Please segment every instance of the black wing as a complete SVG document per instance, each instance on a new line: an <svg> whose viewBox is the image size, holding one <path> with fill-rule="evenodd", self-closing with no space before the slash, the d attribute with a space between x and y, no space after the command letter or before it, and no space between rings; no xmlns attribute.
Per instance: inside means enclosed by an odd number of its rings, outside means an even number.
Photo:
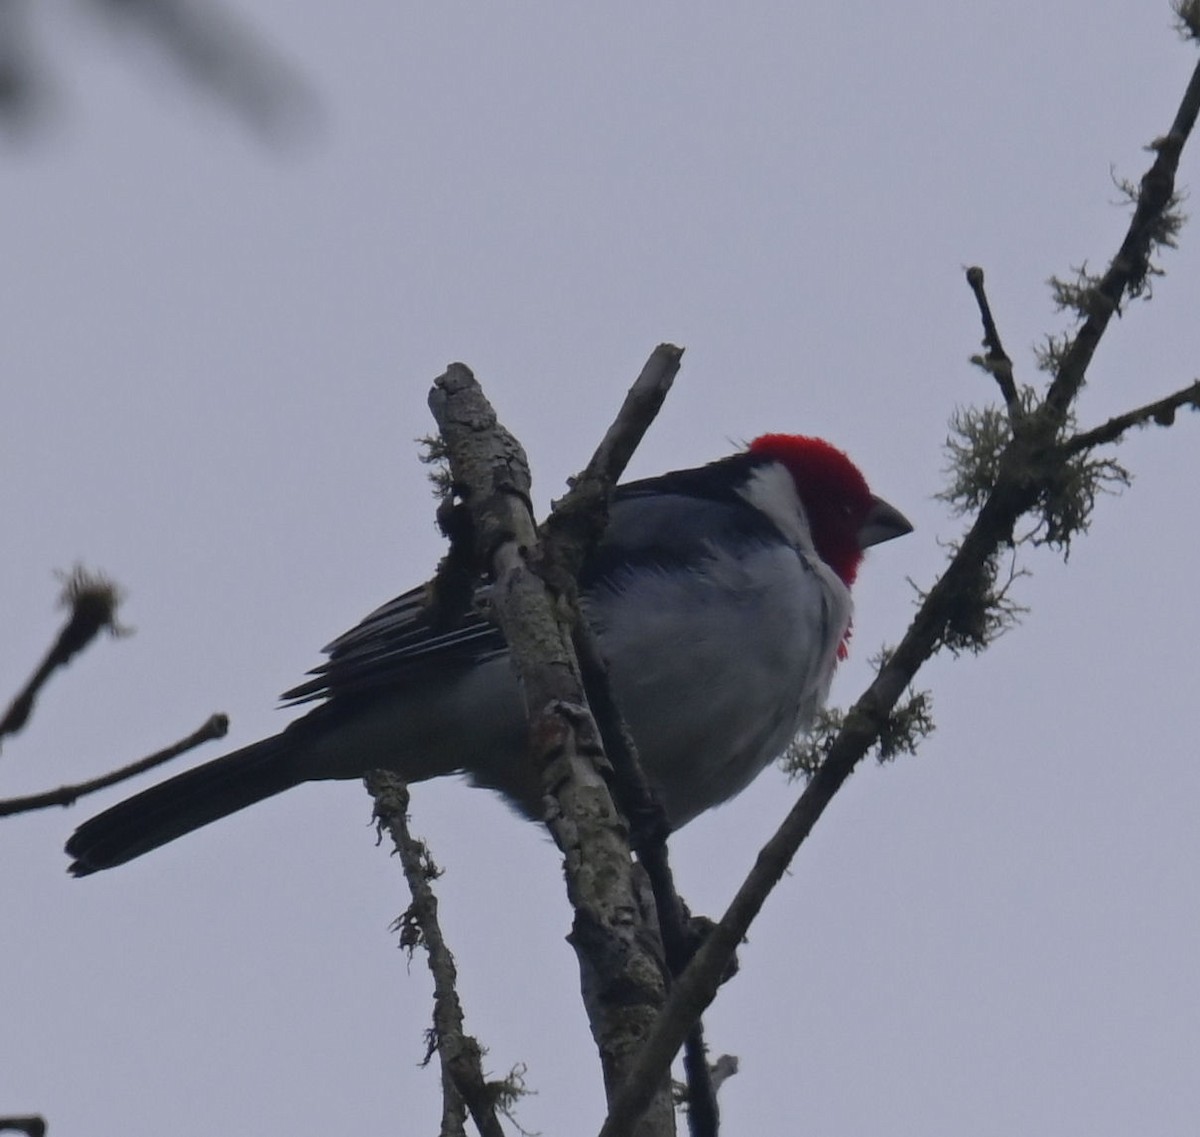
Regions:
<svg viewBox="0 0 1200 1137"><path fill-rule="evenodd" d="M732 490L728 466L754 463L750 455L738 455L707 466L622 485L614 491L606 534L579 576L584 589L619 589L624 572L649 566L671 569L697 567L711 555L714 538L724 547L780 540L773 525ZM433 668L462 669L507 651L502 634L480 611L488 590L481 578L473 607L453 629L436 626L430 615L427 586L416 588L379 607L324 649L329 659L309 673L314 677L286 692L282 699L295 703L380 690L425 678Z"/></svg>
<svg viewBox="0 0 1200 1137"><path fill-rule="evenodd" d="M323 649L330 659L309 672L313 678L285 692L282 699L295 703L374 690L410 681L418 668L425 676L431 667L466 667L507 650L500 631L477 611L469 611L457 625L449 630L435 627L430 615L427 586L420 586L382 605ZM486 591L481 586L477 599Z"/></svg>

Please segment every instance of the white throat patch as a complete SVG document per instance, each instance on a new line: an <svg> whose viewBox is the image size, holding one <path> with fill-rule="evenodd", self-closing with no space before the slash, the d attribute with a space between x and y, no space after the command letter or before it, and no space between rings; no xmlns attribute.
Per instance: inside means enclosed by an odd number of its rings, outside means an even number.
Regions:
<svg viewBox="0 0 1200 1137"><path fill-rule="evenodd" d="M775 460L756 467L744 485L737 490L740 496L766 516L779 530L789 543L806 552L815 552L808 520L791 475L783 465Z"/></svg>

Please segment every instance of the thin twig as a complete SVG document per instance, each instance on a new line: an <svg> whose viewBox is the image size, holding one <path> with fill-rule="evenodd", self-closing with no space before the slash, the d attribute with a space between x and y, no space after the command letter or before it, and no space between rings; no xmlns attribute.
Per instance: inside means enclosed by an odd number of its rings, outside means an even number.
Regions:
<svg viewBox="0 0 1200 1137"><path fill-rule="evenodd" d="M530 565L538 557L538 538L529 509L529 468L520 445L500 424L469 369L457 363L437 380L429 401L449 456L454 485L471 513L477 557L493 574L492 605L520 677L530 724L532 766L539 773L547 807L546 822L563 855L569 898L575 912L570 940L579 958L585 1005L597 1043L610 1100L624 1082L627 1068L666 997L661 962L655 953L656 923L633 871L627 831L600 770L608 764L585 695L571 640L572 617L561 603L555 603L545 580ZM663 1134L674 1131L668 1078L662 1076L645 1101L654 1106L627 1129L629 1134ZM611 466L623 467L622 446L610 445ZM566 565L573 557L564 551L559 563Z"/></svg>
<svg viewBox="0 0 1200 1137"><path fill-rule="evenodd" d="M627 394L615 418L583 471L570 481L575 492L586 488L587 483L595 481L608 490L619 480L633 454L664 403L681 365L684 348L663 342L653 350Z"/></svg>
<svg viewBox="0 0 1200 1137"><path fill-rule="evenodd" d="M634 452L663 404L681 364L684 348L664 342L652 351L637 379L629 390L615 419L583 471L571 479L568 493L554 504L553 511L539 529L543 544L542 559L547 568L561 561L564 566L564 577L574 578L582 562L602 536L607 520L608 500ZM566 585L566 579L553 581L558 589Z"/></svg>
<svg viewBox="0 0 1200 1137"><path fill-rule="evenodd" d="M1072 436L1059 447L1061 454L1071 455L1091 450L1097 446L1118 441L1128 430L1153 423L1160 426L1169 426L1173 424L1176 412L1186 405L1200 411L1200 379L1189 386L1161 399L1120 415L1115 416L1099 426Z"/></svg>
<svg viewBox="0 0 1200 1137"><path fill-rule="evenodd" d="M1003 395L1014 432L1019 429L1022 421L1022 408L1014 377L1013 363L1003 347L984 287L984 270L976 265L967 269L966 277L977 302L984 330L983 344L988 349L985 357L975 357L975 361L994 377Z"/></svg>
<svg viewBox="0 0 1200 1137"><path fill-rule="evenodd" d="M40 690L56 670L64 666L90 643L100 631L106 629L115 637L129 632L116 622L116 612L122 599L122 592L117 585L102 574L88 572L79 566L69 573L61 574L64 583L58 606L70 608L70 615L47 654L22 689L13 700L0 723L0 737L18 732L26 725Z"/></svg>
<svg viewBox="0 0 1200 1137"><path fill-rule="evenodd" d="M365 782L375 801L375 818L380 831L386 828L400 859L413 902L399 922L402 946L411 947L423 943L434 982L434 1022L431 1045L438 1052L444 1092L443 1133L461 1132L461 1107L464 1102L483 1137L505 1137L496 1110L496 1095L485 1079L482 1066L482 1050L477 1040L464 1031L464 1016L457 990L457 972L454 958L444 939L438 916L438 902L429 882L438 874L424 843L411 837L407 822L409 798L407 785L392 772L377 770L366 775Z"/></svg>
<svg viewBox="0 0 1200 1137"><path fill-rule="evenodd" d="M173 745L95 779L30 796L0 800L0 817L56 806L70 806L79 798L117 784L161 765L206 742L224 737L228 732L229 720L225 714L219 713L213 715L196 731Z"/></svg>

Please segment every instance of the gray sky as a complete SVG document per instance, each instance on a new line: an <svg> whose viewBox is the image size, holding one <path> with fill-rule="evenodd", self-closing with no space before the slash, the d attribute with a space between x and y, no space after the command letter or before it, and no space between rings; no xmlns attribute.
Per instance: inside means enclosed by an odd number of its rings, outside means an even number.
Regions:
<svg viewBox="0 0 1200 1137"><path fill-rule="evenodd" d="M297 5L256 3L256 28L308 74L324 102L323 128L308 145L267 150L145 52L111 40L69 5L38 6L60 97L48 130L4 156L0 451L4 456L0 699L15 691L57 628L52 570L82 559L124 583L135 638L99 644L55 681L0 766L5 796L79 780L166 744L223 709L236 746L282 726L275 696L319 660L319 647L374 606L429 574L441 549L413 438L431 430L424 393L450 359L468 361L532 458L542 507L584 461L652 346L665 338L688 346L679 383L633 465L638 474L710 460L765 429L819 433L848 450L918 533L872 553L859 585L854 652L834 686L841 704L862 690L874 648L898 638L913 610L907 578L930 584L959 525L937 501L948 413L994 392L966 362L981 334L961 267L983 264L1002 333L1028 382L1032 344L1059 328L1043 281L1112 254L1126 225L1109 175L1141 176L1144 144L1167 128L1195 57L1172 33L1166 0L1029 0L1004 4L604 5ZM1032 555L1015 595L1033 611L986 656L928 667L939 729L916 758L859 771L765 909L708 1022L711 1047L742 1059L721 1100L729 1133L1193 1135L1200 1106L1195 710L1196 429L1188 418L1122 448L1136 487L1099 504L1094 528L1067 565ZM303 787L108 875L70 881L60 845L76 823L127 791L1 824L0 1112L41 1111L61 1135L432 1133L438 1113L437 1073L418 1069L430 1003L423 961L408 970L387 925L407 903L399 868L374 843L365 791L354 783ZM414 792L414 823L447 871L438 889L469 1016L495 1074L528 1064L524 1126L551 1135L594 1131L604 1102L578 988L556 850L490 795L448 782ZM1200 231L1190 228L1155 295L1112 326L1079 413L1088 424L1192 381L1200 359ZM774 772L675 839L673 861L692 908L717 915L797 791Z"/></svg>

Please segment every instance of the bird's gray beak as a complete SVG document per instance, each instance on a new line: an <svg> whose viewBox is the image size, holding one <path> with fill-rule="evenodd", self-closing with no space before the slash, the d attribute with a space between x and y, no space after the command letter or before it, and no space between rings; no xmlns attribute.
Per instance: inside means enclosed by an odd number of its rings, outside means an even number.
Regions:
<svg viewBox="0 0 1200 1137"><path fill-rule="evenodd" d="M881 499L873 496L871 506L865 519L858 532L858 540L861 550L912 532L913 526L897 509Z"/></svg>

